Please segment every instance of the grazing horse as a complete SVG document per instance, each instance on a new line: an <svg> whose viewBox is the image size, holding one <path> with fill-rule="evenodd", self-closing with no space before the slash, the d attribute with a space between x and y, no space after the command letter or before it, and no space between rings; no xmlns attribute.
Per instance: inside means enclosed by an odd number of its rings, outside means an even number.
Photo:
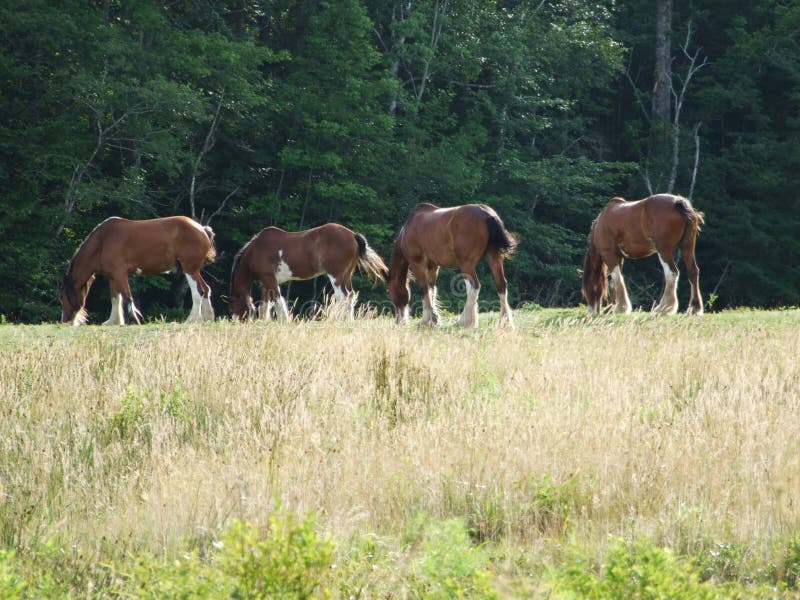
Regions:
<svg viewBox="0 0 800 600"><path fill-rule="evenodd" d="M493 209L485 205L472 204L447 208L440 208L424 202L413 209L397 237L390 263L388 287L390 297L395 309L397 323L404 323L408 321L410 296L409 269L417 281L423 301L423 314L420 325L437 325L440 320L437 303L436 282L440 266L460 269L465 283L467 300L458 322L459 326L472 327L478 325L478 308L477 303L480 285L476 271L478 260L485 259L494 277L500 301L500 325L513 326L513 319L507 299L507 285L503 265L504 259L516 250L517 239L506 230L501 219Z"/></svg>
<svg viewBox="0 0 800 600"><path fill-rule="evenodd" d="M251 297L251 289L254 279L262 283L262 301L258 310L258 317L270 319L274 305L279 322L288 322L290 316L279 286L286 281L311 279L325 273L330 279L337 302L346 302L349 318L353 318L356 298L352 285L352 275L357 265L375 282L384 281L388 270L382 259L368 244L364 236L336 223L328 223L305 231L289 232L272 226L263 229L244 245L234 258L231 276L230 308L232 313L241 320L255 316L256 310Z"/></svg>
<svg viewBox="0 0 800 600"><path fill-rule="evenodd" d="M660 193L638 201L627 201L618 197L612 198L591 225L583 269L582 293L590 313L599 313L607 294L607 279L610 272L614 296L613 311L620 313L630 313L632 308L622 275L622 267L625 258L639 259L657 253L664 272L665 286L659 303L653 308L653 313L674 314L678 309L677 286L679 273L674 254L679 248L686 268L691 288L691 295L687 312L699 315L703 313L703 303L699 286L699 270L695 258L695 247L697 235L704 220L704 214L694 209L686 198Z"/></svg>
<svg viewBox="0 0 800 600"><path fill-rule="evenodd" d="M126 309L136 323L141 323L142 315L134 304L129 284L129 275L148 275L168 272L176 267L183 271L191 289L193 306L187 322L215 319L210 299L211 291L200 272L206 260L213 261L216 255L213 230L183 215L146 220L129 220L118 217L110 217L95 227L74 254L60 283L59 296L62 307L62 321L79 325L87 321L85 306L86 298L97 273L106 276L109 281L112 307L110 317L103 324L125 324L124 313Z"/></svg>

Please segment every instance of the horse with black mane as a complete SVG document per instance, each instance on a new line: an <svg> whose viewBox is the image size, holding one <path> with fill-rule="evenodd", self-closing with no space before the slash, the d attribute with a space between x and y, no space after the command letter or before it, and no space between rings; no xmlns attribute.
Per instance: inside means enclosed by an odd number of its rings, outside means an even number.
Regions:
<svg viewBox="0 0 800 600"><path fill-rule="evenodd" d="M353 291L352 276L357 265L375 282L385 280L387 268L380 256L370 247L364 236L336 223L328 223L305 231L289 232L276 227L268 227L262 230L244 245L234 258L232 270L229 304L232 314L242 320L256 316L270 320L274 306L279 321L286 322L291 318L285 301L281 294L280 285L286 281L311 279L326 273L332 285L337 303L344 304L349 318L353 318L357 294ZM251 296L251 289L253 281L260 281L262 288L262 301L257 311Z"/></svg>
<svg viewBox="0 0 800 600"><path fill-rule="evenodd" d="M619 197L612 198L592 223L588 239L588 247L584 260L581 291L590 313L600 313L607 295L609 272L615 301L610 308L618 313L631 313L632 307L622 275L622 266L626 258L637 259L657 254L664 273L665 281L664 292L652 312L672 315L678 311L677 285L679 273L674 252L679 249L686 268L691 290L688 313L699 315L703 314L703 303L699 286L699 270L695 257L696 238L704 221L704 214L694 209L687 198L668 194L657 194L638 201L627 201Z"/></svg>
<svg viewBox="0 0 800 600"><path fill-rule="evenodd" d="M85 304L87 296L97 274L108 277L112 305L110 318L102 324L125 324L124 312L128 312L136 323L141 323L142 315L134 303L129 284L129 275L149 275L167 272L177 267L184 273L191 290L193 305L187 322L206 320L213 321L214 313L210 299L212 291L200 273L207 259L212 262L216 255L213 230L185 216L171 216L146 220L130 220L118 217L111 217L97 225L78 248L68 266L59 286L59 297L62 308L62 321L80 325L88 320Z"/></svg>
<svg viewBox="0 0 800 600"><path fill-rule="evenodd" d="M446 208L440 208L431 204L423 203L416 206L411 212L397 237L390 263L388 285L390 297L395 309L397 323L408 322L410 300L409 271L416 279L423 301L423 314L420 325L437 325L440 320L437 303L437 278L440 267L460 269L466 290L466 304L457 324L466 327L473 327L478 325L478 299L480 284L476 270L477 263L482 259L487 262L495 281L500 302L500 325L513 326L513 319L507 296L507 281L504 274L504 259L515 252L518 240L506 230L501 219L491 207L481 204L471 204Z"/></svg>

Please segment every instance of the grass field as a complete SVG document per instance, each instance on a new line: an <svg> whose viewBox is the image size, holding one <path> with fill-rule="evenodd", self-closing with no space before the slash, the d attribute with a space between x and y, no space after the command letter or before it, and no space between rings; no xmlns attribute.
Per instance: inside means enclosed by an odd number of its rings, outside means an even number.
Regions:
<svg viewBox="0 0 800 600"><path fill-rule="evenodd" d="M578 308L517 310L515 331L495 329L496 315L483 316L478 330L398 328L387 318L340 322L159 324L131 327L0 326L0 538L0 596L103 597L393 597L772 597L797 594L800 565L800 311L727 311L698 318L634 316L588 319Z"/></svg>

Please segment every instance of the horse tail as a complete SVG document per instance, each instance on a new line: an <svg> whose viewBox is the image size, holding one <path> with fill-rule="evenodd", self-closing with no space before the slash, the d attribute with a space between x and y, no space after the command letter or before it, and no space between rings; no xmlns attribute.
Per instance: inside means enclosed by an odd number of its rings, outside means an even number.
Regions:
<svg viewBox="0 0 800 600"><path fill-rule="evenodd" d="M702 226L705 222L705 217L704 213L693 208L690 202L684 198L677 198L674 205L676 210L683 216L686 223L686 227L679 243L679 247L683 248L688 242L694 247L694 241Z"/></svg>
<svg viewBox="0 0 800 600"><path fill-rule="evenodd" d="M210 248L206 255L206 259L210 262L214 262L217 255L215 243L215 234L211 227L206 225L203 229L207 236L209 240L210 244Z"/></svg>
<svg viewBox="0 0 800 600"><path fill-rule="evenodd" d="M358 265L368 276L374 284L381 282L385 283L388 278L389 270L382 258L370 247L365 237L359 233L355 233L354 235L358 248Z"/></svg>
<svg viewBox="0 0 800 600"><path fill-rule="evenodd" d="M514 253L517 247L518 243L517 237L506 230L502 221L496 214L491 214L486 217L486 221L488 230L488 245L507 257Z"/></svg>

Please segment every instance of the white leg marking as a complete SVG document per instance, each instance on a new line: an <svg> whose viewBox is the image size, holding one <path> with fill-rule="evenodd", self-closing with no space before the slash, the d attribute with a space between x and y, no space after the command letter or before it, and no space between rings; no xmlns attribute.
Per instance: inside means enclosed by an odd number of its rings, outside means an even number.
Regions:
<svg viewBox="0 0 800 600"><path fill-rule="evenodd" d="M464 309L458 322L459 325L465 327L477 327L478 323L478 308L477 303L479 292L479 288L473 286L470 280L465 280L467 297Z"/></svg>
<svg viewBox="0 0 800 600"><path fill-rule="evenodd" d="M428 293L423 299L423 313L419 325L422 326L433 325L433 310L430 296L431 296L430 288Z"/></svg>
<svg viewBox="0 0 800 600"><path fill-rule="evenodd" d="M507 326L513 329L514 325L511 309L508 303L508 295L507 291L499 295L500 305L500 320L499 322L500 326Z"/></svg>
<svg viewBox="0 0 800 600"><path fill-rule="evenodd" d="M267 301L262 301L258 306L258 318L264 320L271 320L272 316L273 309L274 303L271 299Z"/></svg>
<svg viewBox="0 0 800 600"><path fill-rule="evenodd" d="M346 297L346 293L343 286L337 285L335 279L332 275L328 274L328 277L330 281L334 291L335 301L343 301Z"/></svg>
<svg viewBox="0 0 800 600"><path fill-rule="evenodd" d="M678 309L677 286L679 272L672 272L669 264L664 261L660 255L657 255L664 271L665 283L664 292L660 301L654 311L666 314L675 314Z"/></svg>
<svg viewBox="0 0 800 600"><path fill-rule="evenodd" d="M279 296L275 302L276 310L279 323L288 323L291 319L291 315L290 315L285 301L283 297Z"/></svg>
<svg viewBox="0 0 800 600"><path fill-rule="evenodd" d="M396 324L406 324L408 323L410 308L407 304L401 309L396 309Z"/></svg>
<svg viewBox="0 0 800 600"><path fill-rule="evenodd" d="M619 265L614 267L611 273L612 284L614 289L615 303L615 312L620 313L628 314L632 312L632 306L629 298L627 292Z"/></svg>
<svg viewBox="0 0 800 600"><path fill-rule="evenodd" d="M201 305L202 299L197 282L189 275L185 274L192 296L192 308L189 317L187 318L187 322L196 322L200 320L202 307Z"/></svg>
<svg viewBox="0 0 800 600"><path fill-rule="evenodd" d="M214 311L213 306L210 299L210 291L209 293L209 297L202 298L201 307L201 316L203 320L208 321L214 321L215 315Z"/></svg>
<svg viewBox="0 0 800 600"><path fill-rule="evenodd" d="M122 310L122 294L118 294L111 297L111 311L109 319L102 324L104 325L124 325L124 318Z"/></svg>

